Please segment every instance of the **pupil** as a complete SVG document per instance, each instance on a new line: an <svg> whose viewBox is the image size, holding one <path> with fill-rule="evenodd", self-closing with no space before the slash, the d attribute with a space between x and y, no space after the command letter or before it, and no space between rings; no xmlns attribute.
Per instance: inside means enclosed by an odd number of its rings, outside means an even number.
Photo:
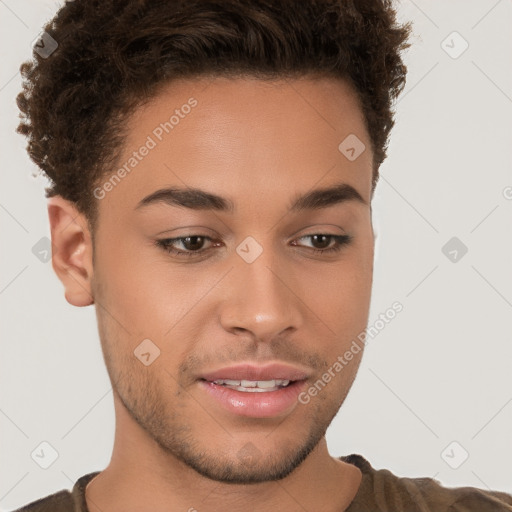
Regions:
<svg viewBox="0 0 512 512"><path fill-rule="evenodd" d="M315 242L316 241L318 241L318 238L321 237L325 240L324 241L323 246L319 248L323 248L329 245L328 242L328 237L331 235L314 235ZM327 243L325 243L326 239L327 241ZM321 244L322 246L322 243Z"/></svg>
<svg viewBox="0 0 512 512"><path fill-rule="evenodd" d="M189 250L200 249L202 245L202 239L203 237L198 236L194 236L192 237L186 237L185 239L185 243L186 247L188 244L188 248ZM191 245L189 242L191 240L196 240L194 241L200 240L200 243L196 244L192 243ZM192 245L192 247L189 246ZM195 248L194 246L195 244Z"/></svg>

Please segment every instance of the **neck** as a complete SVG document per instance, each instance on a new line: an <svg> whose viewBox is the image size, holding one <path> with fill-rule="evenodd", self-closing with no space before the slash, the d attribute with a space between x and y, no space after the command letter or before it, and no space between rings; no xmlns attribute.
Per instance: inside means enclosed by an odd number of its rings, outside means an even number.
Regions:
<svg viewBox="0 0 512 512"><path fill-rule="evenodd" d="M116 432L113 453L109 466L91 481L86 488L86 500L89 512L122 512L150 509L154 512L167 512L171 510L210 512L226 509L235 512L278 510L284 512L302 510L345 511L356 495L362 476L358 468L330 456L324 437L305 460L288 476L280 480L251 484L233 484L209 480L161 448L128 414L125 409L116 402Z"/></svg>

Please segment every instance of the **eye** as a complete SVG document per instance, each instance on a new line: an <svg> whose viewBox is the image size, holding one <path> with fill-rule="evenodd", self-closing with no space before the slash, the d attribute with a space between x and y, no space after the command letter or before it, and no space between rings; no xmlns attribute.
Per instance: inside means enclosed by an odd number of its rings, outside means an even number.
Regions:
<svg viewBox="0 0 512 512"><path fill-rule="evenodd" d="M210 249L202 249L206 240L212 240L210 237L201 235L190 235L190 236L167 239L156 240L157 245L173 255L178 256L182 256L193 257L199 254L202 254ZM176 244L180 244L185 249L184 251L176 249Z"/></svg>
<svg viewBox="0 0 512 512"><path fill-rule="evenodd" d="M348 245L351 241L353 237L347 235L319 234L314 234L301 237L297 240L308 239L312 239L313 243L317 244L318 242L321 248L312 248L313 253L328 253L337 252L341 250L343 246Z"/></svg>
<svg viewBox="0 0 512 512"><path fill-rule="evenodd" d="M197 257L213 249L212 246L205 248L204 247L206 241L214 242L214 246L219 246L219 242L211 240L213 238L203 235L196 234L188 236L156 240L156 245L164 250L174 256ZM310 239L315 244L319 244L321 248L309 247L309 250L318 254L333 253L341 250L343 246L348 245L352 240L352 236L348 235L320 234L313 234L309 235L304 235L296 240ZM298 246L295 240L291 245ZM177 249L177 246L181 246L184 250Z"/></svg>

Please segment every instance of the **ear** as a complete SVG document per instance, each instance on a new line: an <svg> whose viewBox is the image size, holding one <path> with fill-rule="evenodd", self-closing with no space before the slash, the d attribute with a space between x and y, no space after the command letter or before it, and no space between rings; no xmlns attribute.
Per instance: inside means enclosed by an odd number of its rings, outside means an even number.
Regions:
<svg viewBox="0 0 512 512"><path fill-rule="evenodd" d="M92 254L93 254L92 239L87 220L85 216L77 210L73 203L59 196L54 196L48 200L48 212L50 224L53 251L52 256L52 265L54 270L65 288L65 298L71 304L78 307L87 306L94 303L91 284L93 275Z"/></svg>

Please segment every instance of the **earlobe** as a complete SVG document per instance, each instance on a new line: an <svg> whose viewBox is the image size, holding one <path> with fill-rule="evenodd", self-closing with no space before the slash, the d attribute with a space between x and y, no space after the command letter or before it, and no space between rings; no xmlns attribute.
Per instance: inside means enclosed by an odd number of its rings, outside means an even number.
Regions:
<svg viewBox="0 0 512 512"><path fill-rule="evenodd" d="M52 259L53 268L65 288L65 298L70 304L80 307L90 305L94 303L91 284L93 275L92 256L92 240L91 235L86 217L78 211L73 203L59 196L54 196L48 200L48 213L49 217L53 250Z"/></svg>

